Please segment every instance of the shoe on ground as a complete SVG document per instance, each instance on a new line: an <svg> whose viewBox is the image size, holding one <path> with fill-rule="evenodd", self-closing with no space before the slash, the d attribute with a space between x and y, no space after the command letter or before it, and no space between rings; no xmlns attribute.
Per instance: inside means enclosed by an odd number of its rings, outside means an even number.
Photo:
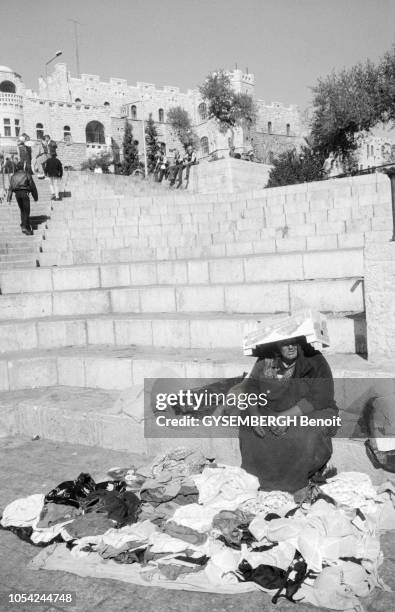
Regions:
<svg viewBox="0 0 395 612"><path fill-rule="evenodd" d="M30 230L29 230L26 228L22 228L22 233L26 235L30 235Z"/></svg>
<svg viewBox="0 0 395 612"><path fill-rule="evenodd" d="M52 200L56 200L56 198L53 194L50 199Z"/></svg>

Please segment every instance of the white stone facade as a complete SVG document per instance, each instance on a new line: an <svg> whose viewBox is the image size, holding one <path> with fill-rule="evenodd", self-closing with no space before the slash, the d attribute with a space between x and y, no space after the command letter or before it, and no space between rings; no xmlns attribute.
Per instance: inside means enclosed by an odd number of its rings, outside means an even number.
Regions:
<svg viewBox="0 0 395 612"><path fill-rule="evenodd" d="M134 137L142 144L143 122L151 114L157 126L160 140L168 150L181 146L166 120L170 108L180 106L187 110L200 140L199 157L205 157L216 150L228 151L230 134L221 134L215 122L207 118L207 108L196 88L182 93L177 86L165 86L160 89L149 83L139 82L135 85L129 85L125 79L112 78L107 82L101 81L98 75L82 74L80 78L72 77L65 63L57 63L50 77L39 79L38 93L26 89L21 77L10 68L0 65L0 150L9 151L16 150L16 139L19 134L26 131L34 142L43 133L48 134L59 143L59 154L65 164L78 168L82 160L104 150L121 151L125 119L132 122ZM278 103L267 104L262 100L256 100L258 111L257 126L252 130L235 129L232 138L238 152L253 149L261 160L267 162L270 157L284 149L298 145L301 140L302 127L297 106L285 106ZM255 96L255 75L235 70L229 73L234 90Z"/></svg>

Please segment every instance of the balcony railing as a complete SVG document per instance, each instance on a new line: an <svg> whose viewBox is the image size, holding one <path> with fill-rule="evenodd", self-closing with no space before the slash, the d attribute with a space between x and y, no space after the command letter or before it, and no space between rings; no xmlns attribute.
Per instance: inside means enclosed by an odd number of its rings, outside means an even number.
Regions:
<svg viewBox="0 0 395 612"><path fill-rule="evenodd" d="M0 92L0 105L5 105L22 106L23 104L23 97L20 95L13 93L4 92Z"/></svg>

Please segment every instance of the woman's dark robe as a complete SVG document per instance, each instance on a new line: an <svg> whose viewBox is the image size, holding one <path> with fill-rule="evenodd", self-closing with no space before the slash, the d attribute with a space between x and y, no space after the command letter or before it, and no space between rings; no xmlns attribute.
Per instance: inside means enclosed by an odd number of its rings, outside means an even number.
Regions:
<svg viewBox="0 0 395 612"><path fill-rule="evenodd" d="M269 428L265 429L265 437L261 438L252 427L239 427L239 437L242 465L246 471L258 476L262 490L280 490L294 492L306 486L310 476L326 464L332 453L331 436L335 435L336 428L291 425L284 435L278 437L271 432ZM314 350L310 345L298 346L298 355L293 376L287 380L270 379L265 375L267 360L258 359L249 378L242 382L242 392L259 393L267 393L268 405L259 409L260 415L280 415L283 411L298 405L302 412L312 418L330 418L338 415L338 409L334 400L334 387L332 374L329 365L321 353Z"/></svg>

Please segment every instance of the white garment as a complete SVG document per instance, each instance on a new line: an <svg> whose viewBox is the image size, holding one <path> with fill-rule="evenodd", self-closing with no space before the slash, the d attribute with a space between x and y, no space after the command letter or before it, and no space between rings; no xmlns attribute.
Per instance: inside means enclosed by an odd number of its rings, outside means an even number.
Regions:
<svg viewBox="0 0 395 612"><path fill-rule="evenodd" d="M263 491L258 491L256 498L251 499L241 504L240 509L242 510L256 515L260 513L275 513L282 517L289 511L297 506L296 505L294 498L290 493L281 491L273 491L269 492Z"/></svg>
<svg viewBox="0 0 395 612"><path fill-rule="evenodd" d="M260 552L246 551L242 550L242 558L248 562L253 569L262 564L268 565L280 568L284 570L287 570L294 558L296 550L294 545L288 542L282 542L270 550Z"/></svg>
<svg viewBox="0 0 395 612"><path fill-rule="evenodd" d="M182 552L188 549L197 550L199 549L197 547L183 540L177 539L179 538L174 538L167 534L163 533L156 533L151 536L149 540L149 544L151 545L150 550L153 553L177 553Z"/></svg>
<svg viewBox="0 0 395 612"><path fill-rule="evenodd" d="M192 477L199 491L199 503L210 507L214 507L219 510L223 509L234 510L241 504L247 500L256 498L259 485L258 479L241 468L234 466L225 466L217 468L205 468L201 474L191 476Z"/></svg>
<svg viewBox="0 0 395 612"><path fill-rule="evenodd" d="M2 527L15 526L32 526L38 519L43 508L45 495L43 494L34 494L27 497L16 499L5 507L1 522Z"/></svg>
<svg viewBox="0 0 395 612"><path fill-rule="evenodd" d="M211 529L213 518L219 511L215 508L200 505L196 503L185 505L177 508L171 520L183 526L189 527L199 532L206 532Z"/></svg>
<svg viewBox="0 0 395 612"><path fill-rule="evenodd" d="M371 510L373 507L371 502L377 501L378 495L367 474L356 472L343 472L329 479L326 484L321 485L320 488L325 494L333 498L339 505L351 508L358 508L363 511L365 507Z"/></svg>
<svg viewBox="0 0 395 612"><path fill-rule="evenodd" d="M157 527L150 521L147 520L142 522L138 522L131 525L125 525L124 527L117 529L112 528L101 536L101 540L103 544L112 546L115 548L119 548L128 542L147 542L152 535L157 532Z"/></svg>
<svg viewBox="0 0 395 612"><path fill-rule="evenodd" d="M64 526L73 521L75 517L64 522L56 524L52 526L44 528L38 528L33 524L33 531L31 535L31 541L36 544L41 543L47 543L60 534Z"/></svg>
<svg viewBox="0 0 395 612"><path fill-rule="evenodd" d="M235 573L242 559L242 555L241 551L232 550L228 548L221 551L213 555L208 562L205 571L208 581L212 584L236 584L239 582Z"/></svg>
<svg viewBox="0 0 395 612"><path fill-rule="evenodd" d="M56 177L49 177L50 184L50 188L52 195L53 195L57 198L59 197L60 183L60 179Z"/></svg>

